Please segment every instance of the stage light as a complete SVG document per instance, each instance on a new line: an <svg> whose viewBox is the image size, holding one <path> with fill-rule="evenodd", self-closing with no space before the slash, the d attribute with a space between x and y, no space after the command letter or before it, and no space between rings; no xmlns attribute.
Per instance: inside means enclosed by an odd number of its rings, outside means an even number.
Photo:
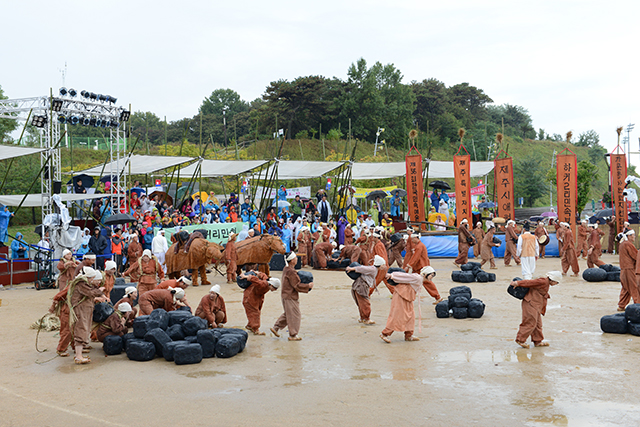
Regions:
<svg viewBox="0 0 640 427"><path fill-rule="evenodd" d="M96 120L97 122L96 118L91 118L89 121L89 125L95 127L96 127Z"/></svg>
<svg viewBox="0 0 640 427"><path fill-rule="evenodd" d="M81 117L80 121L83 126L89 126L90 122L90 119L87 117Z"/></svg>
<svg viewBox="0 0 640 427"><path fill-rule="evenodd" d="M52 110L56 112L57 112L61 111L63 104L63 100L59 99L53 99L52 104Z"/></svg>
<svg viewBox="0 0 640 427"><path fill-rule="evenodd" d="M76 90L72 88L70 89L69 89L68 93L71 97L75 97L77 94Z"/></svg>
<svg viewBox="0 0 640 427"><path fill-rule="evenodd" d="M47 121L47 117L45 116L34 115L32 121L32 125L38 128L43 128L45 125Z"/></svg>
<svg viewBox="0 0 640 427"><path fill-rule="evenodd" d="M59 90L59 92L61 96L65 96L67 93L67 89L65 87L61 87Z"/></svg>
<svg viewBox="0 0 640 427"><path fill-rule="evenodd" d="M93 93L90 93L90 96L89 96L91 100L96 100L97 98L97 94Z"/></svg>
<svg viewBox="0 0 640 427"><path fill-rule="evenodd" d="M118 119L122 122L125 122L129 120L130 116L130 111L124 110L123 110L120 115L120 119Z"/></svg>
<svg viewBox="0 0 640 427"><path fill-rule="evenodd" d="M64 114L60 114L59 116L58 114L58 122L62 124L65 124L67 121L66 116Z"/></svg>
<svg viewBox="0 0 640 427"><path fill-rule="evenodd" d="M107 96L102 94L99 94L98 96L98 100L102 102L105 102L107 100Z"/></svg>
<svg viewBox="0 0 640 427"><path fill-rule="evenodd" d="M96 127L106 128L106 120L100 119L98 119L96 123Z"/></svg>
<svg viewBox="0 0 640 427"><path fill-rule="evenodd" d="M119 127L119 123L115 121L112 121L111 123L111 127L113 128L117 128Z"/></svg>
<svg viewBox="0 0 640 427"><path fill-rule="evenodd" d="M117 102L117 98L115 98L109 95L107 95L107 102L109 102L115 104Z"/></svg>
<svg viewBox="0 0 640 427"><path fill-rule="evenodd" d="M78 125L78 124L80 120L78 116L73 116L67 121L71 123L71 125Z"/></svg>
<svg viewBox="0 0 640 427"><path fill-rule="evenodd" d="M111 121L109 120L107 120L104 122L103 123L104 126L102 127L111 127Z"/></svg>

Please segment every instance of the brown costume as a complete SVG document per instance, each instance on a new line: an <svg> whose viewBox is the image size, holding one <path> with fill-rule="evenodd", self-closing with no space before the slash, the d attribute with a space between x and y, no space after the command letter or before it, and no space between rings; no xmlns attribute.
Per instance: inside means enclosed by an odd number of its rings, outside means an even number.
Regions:
<svg viewBox="0 0 640 427"><path fill-rule="evenodd" d="M70 309L66 302L68 290L65 284L65 288L56 294L53 299L52 309L55 311L57 306L59 308L59 312L58 316L60 320L59 342L56 350L61 353L66 351L69 345L72 341L72 336L69 324Z"/></svg>
<svg viewBox="0 0 640 427"><path fill-rule="evenodd" d="M180 288L185 289L189 286L187 285L181 281L178 281L178 279L169 279L163 281L156 286L155 289L169 289L169 287L174 288Z"/></svg>
<svg viewBox="0 0 640 427"><path fill-rule="evenodd" d="M148 291L155 289L157 283L164 278L164 273L162 268L156 258L154 257L146 261L142 258L139 259L137 263L130 266L128 270L124 274L125 276L129 276L133 282L138 282L138 293L140 298L141 296Z"/></svg>
<svg viewBox="0 0 640 427"><path fill-rule="evenodd" d="M404 260L402 256L402 252L406 247L406 242L403 238L390 248L389 253L390 253L389 260L389 268L395 262L397 266L401 268Z"/></svg>
<svg viewBox="0 0 640 427"><path fill-rule="evenodd" d="M538 226L535 230L534 234L538 239L543 235L544 235L548 236L548 232L544 226ZM545 258L545 251L546 245L540 245L540 253L539 251L540 258Z"/></svg>
<svg viewBox="0 0 640 427"><path fill-rule="evenodd" d="M556 237L559 243L558 248L559 246L559 256L562 257L564 252L563 243L562 245L563 239L564 229L560 226L559 222L555 222L554 225L556 232Z"/></svg>
<svg viewBox="0 0 640 427"><path fill-rule="evenodd" d="M496 268L492 248L500 245L493 242L495 228L491 227L486 233L481 245L481 268L485 263L489 262L491 268Z"/></svg>
<svg viewBox="0 0 640 427"><path fill-rule="evenodd" d="M227 282L235 282L237 277L237 272L236 274L237 266L237 258L236 244L235 239L227 242L225 249L223 252L224 257L227 264Z"/></svg>
<svg viewBox="0 0 640 427"><path fill-rule="evenodd" d="M398 272L391 275L393 279L397 284L395 287L396 291L393 295L390 308L390 312L387 321L386 326L382 332L382 336L389 336L395 331L404 332L406 338L412 337L415 323L414 302L417 296L417 292L423 280L422 275Z"/></svg>
<svg viewBox="0 0 640 427"><path fill-rule="evenodd" d="M582 223L577 227L577 232L576 256L581 256L586 260L588 253L588 246L587 241L590 233L588 227Z"/></svg>
<svg viewBox="0 0 640 427"><path fill-rule="evenodd" d="M371 307L369 299L370 292L374 287L378 272L378 268L374 266L360 266L354 268L354 271L361 274L353 283L351 293L354 300L359 311L360 322L364 322L369 320L371 312Z"/></svg>
<svg viewBox="0 0 640 427"><path fill-rule="evenodd" d="M388 260L387 250L383 242L377 238L373 237L372 241L375 242L373 247L372 254L372 259L376 255L382 257L385 261L385 265L379 268L378 274L376 276L375 283L375 287L370 290L370 295L373 291L381 282L383 282L392 295L395 291L395 288L389 284L385 278L389 263Z"/></svg>
<svg viewBox="0 0 640 427"><path fill-rule="evenodd" d="M607 249L607 253L611 254L614 252L615 246L615 237L617 234L617 225L614 217L611 217L610 219L606 221L606 223L609 228L608 245Z"/></svg>
<svg viewBox="0 0 640 427"><path fill-rule="evenodd" d="M134 301L130 296L125 296L122 298L113 305L117 309L121 303L128 303L132 307L132 311L126 313L123 315L127 318L126 325L128 327L132 327L138 311L138 307L135 307Z"/></svg>
<svg viewBox="0 0 640 427"><path fill-rule="evenodd" d="M544 338L542 330L542 317L546 312L547 301L550 297L548 291L550 286L550 282L548 278L544 277L538 279L517 281L517 286L530 288L522 302L522 321L515 341L525 343L530 335L535 345L542 342Z"/></svg>
<svg viewBox="0 0 640 427"><path fill-rule="evenodd" d="M327 258L331 256L333 249L333 245L328 242L322 242L315 245L313 252L314 269L325 269L327 266Z"/></svg>
<svg viewBox="0 0 640 427"><path fill-rule="evenodd" d="M139 296L140 315L149 315L154 309L161 308L168 312L176 309L171 291L163 289L152 289Z"/></svg>
<svg viewBox="0 0 640 427"><path fill-rule="evenodd" d="M636 275L639 269L637 267L638 265L637 260L638 252L633 243L627 240L619 244L619 248L620 278L622 288L619 297L618 307L622 310L625 309L631 298L633 298L634 303L640 303L640 295L638 289Z"/></svg>
<svg viewBox="0 0 640 427"><path fill-rule="evenodd" d="M115 284L115 276L110 274L104 273L103 278L103 285L101 285L105 288L104 293L106 296L110 297L110 294Z"/></svg>
<svg viewBox="0 0 640 427"><path fill-rule="evenodd" d="M63 290L67 287L68 283L76 277L74 275L76 267L78 264L75 260L67 261L62 259L58 262L57 267L60 272L58 279L58 289Z"/></svg>
<svg viewBox="0 0 640 427"><path fill-rule="evenodd" d="M261 311L266 293L269 292L268 276L266 274L258 272L257 276L248 276L251 283L249 287L244 290L242 303L248 320L246 328L254 332L258 332L261 324Z"/></svg>
<svg viewBox="0 0 640 427"><path fill-rule="evenodd" d="M349 245L344 247L341 251L339 260L348 259L352 261L352 262L356 262L358 261L360 257L361 251L360 247L355 245Z"/></svg>
<svg viewBox="0 0 640 427"><path fill-rule="evenodd" d="M101 290L92 284L88 282L86 277L82 276L71 282L69 289L70 294L67 295L67 299L73 308L76 320L75 323L71 321L73 330L74 342L74 347L79 346L85 346L89 344L90 333L91 329L94 303L94 298L104 296Z"/></svg>
<svg viewBox="0 0 640 427"><path fill-rule="evenodd" d="M437 301L441 300L441 297L434 282L425 278L423 281L423 286L429 294L431 296Z"/></svg>
<svg viewBox="0 0 640 427"><path fill-rule="evenodd" d="M573 239L573 234L571 229L567 229L563 234L563 255L561 259L562 271L565 275L570 266L575 276L580 271L579 266Z"/></svg>
<svg viewBox="0 0 640 427"><path fill-rule="evenodd" d="M222 296L215 293L210 293L203 296L194 315L206 320L211 327L217 327L221 324L227 323L226 307ZM212 294L214 298L211 298Z"/></svg>
<svg viewBox="0 0 640 427"><path fill-rule="evenodd" d="M518 236L516 232L515 226L511 224L506 226L505 233L505 247L504 262L505 266L509 266L512 256L517 265L520 265L520 259L517 255L517 244Z"/></svg>
<svg viewBox="0 0 640 427"><path fill-rule="evenodd" d="M97 338L99 342L104 342L105 336L113 335L122 336L127 333L128 329L122 322L123 317L126 319L123 314L118 311L114 311L105 321L100 324L97 330Z"/></svg>
<svg viewBox="0 0 640 427"><path fill-rule="evenodd" d="M301 266L306 266L308 262L309 256L309 251L307 247L307 243L308 239L307 236L307 232L298 232L297 243L298 247L297 252L302 255L305 255L301 259Z"/></svg>
<svg viewBox="0 0 640 427"><path fill-rule="evenodd" d="M344 231L344 244L347 245L353 245L354 241L353 238L355 234L355 232L350 228L352 227L346 227Z"/></svg>
<svg viewBox="0 0 640 427"><path fill-rule="evenodd" d="M143 250L142 246L136 238L130 241L127 252L127 257L128 265L130 266L136 263L141 256Z"/></svg>
<svg viewBox="0 0 640 427"><path fill-rule="evenodd" d="M475 227L472 232L476 240L476 244L473 246L474 252L474 257L478 258L480 255L481 248L481 244L484 238L485 234L485 233L481 226L479 227Z"/></svg>
<svg viewBox="0 0 640 427"><path fill-rule="evenodd" d="M303 284L300 279L294 268L287 265L283 270L281 290L281 295L284 312L277 320L274 326L274 330L278 331L288 326L290 337L296 337L299 331L301 320L301 314L299 306L299 292L308 293L311 289L310 284Z"/></svg>
<svg viewBox="0 0 640 427"><path fill-rule="evenodd" d="M422 268L430 265L430 262L426 246L416 237L411 237L411 252L407 251L403 264L403 268L406 272L409 266L412 267L412 271L419 273Z"/></svg>
<svg viewBox="0 0 640 427"><path fill-rule="evenodd" d="M465 224L461 224L458 228L458 248L459 254L454 263L458 265L466 264L468 261L468 252L471 246L469 242L474 240L473 239L472 233L468 230L466 222Z"/></svg>
<svg viewBox="0 0 640 427"><path fill-rule="evenodd" d="M600 238L604 235L603 231L595 227L591 232L589 236L589 242L588 240L590 254L588 256L587 260L587 264L588 268L598 267L605 264L604 262L599 259L601 255L601 245Z"/></svg>

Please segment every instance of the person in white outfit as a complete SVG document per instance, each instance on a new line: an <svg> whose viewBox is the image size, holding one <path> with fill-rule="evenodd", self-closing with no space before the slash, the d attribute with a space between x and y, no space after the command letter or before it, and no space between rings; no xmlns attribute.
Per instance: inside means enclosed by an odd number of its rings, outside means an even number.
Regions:
<svg viewBox="0 0 640 427"><path fill-rule="evenodd" d="M160 229L157 235L153 238L152 243L152 253L158 260L163 269L163 270L166 275L167 269L165 263L165 255L169 248L167 241L165 237L165 233L164 229Z"/></svg>
<svg viewBox="0 0 640 427"><path fill-rule="evenodd" d="M536 266L536 261L539 255L539 246L538 239L530 231L529 223L527 222L523 227L524 232L520 234L517 243L516 255L521 258L521 266L523 279L528 280L532 279Z"/></svg>

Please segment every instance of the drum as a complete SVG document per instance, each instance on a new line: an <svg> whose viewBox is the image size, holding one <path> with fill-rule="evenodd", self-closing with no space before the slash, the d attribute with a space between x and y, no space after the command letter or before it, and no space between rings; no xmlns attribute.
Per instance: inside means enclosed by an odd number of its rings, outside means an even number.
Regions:
<svg viewBox="0 0 640 427"><path fill-rule="evenodd" d="M549 236L545 234L546 235L542 235L538 238L538 242L540 246L546 246L550 241Z"/></svg>

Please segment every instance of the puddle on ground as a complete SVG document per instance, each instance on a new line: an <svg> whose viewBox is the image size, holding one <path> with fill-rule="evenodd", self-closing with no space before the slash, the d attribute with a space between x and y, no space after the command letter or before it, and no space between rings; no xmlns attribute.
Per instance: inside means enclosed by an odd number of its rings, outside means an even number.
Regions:
<svg viewBox="0 0 640 427"><path fill-rule="evenodd" d="M368 374L352 375L350 379L355 380L375 379L377 379L381 378L380 374L376 373L366 373Z"/></svg>
<svg viewBox="0 0 640 427"><path fill-rule="evenodd" d="M528 418L528 421L535 423L541 423L554 425L561 426L568 426L569 424L568 418L564 415L558 414L554 414L552 415L539 415Z"/></svg>
<svg viewBox="0 0 640 427"><path fill-rule="evenodd" d="M439 353L434 356L434 360L444 362L481 362L494 363L520 361L530 361L531 359L530 354L519 350L498 351L484 350L477 351L470 351L466 352L462 351L456 351Z"/></svg>
<svg viewBox="0 0 640 427"><path fill-rule="evenodd" d="M214 377L220 375L226 375L227 373L228 372L220 371L196 371L198 372L193 372L185 374L186 377L191 378L199 378Z"/></svg>

